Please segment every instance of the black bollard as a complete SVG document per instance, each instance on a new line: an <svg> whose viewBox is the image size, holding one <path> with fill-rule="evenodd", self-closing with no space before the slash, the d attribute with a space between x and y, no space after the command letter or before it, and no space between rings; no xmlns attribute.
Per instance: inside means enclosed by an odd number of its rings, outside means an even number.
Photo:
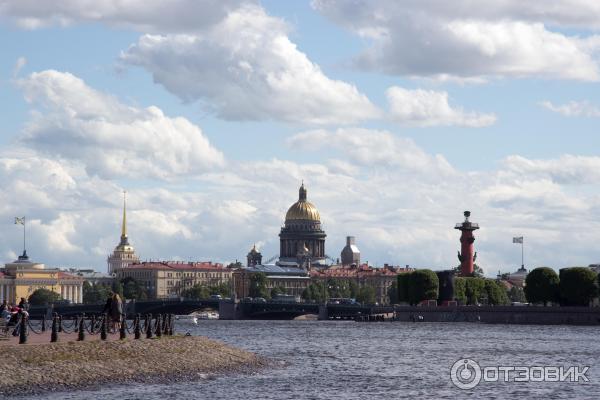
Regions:
<svg viewBox="0 0 600 400"><path fill-rule="evenodd" d="M90 334L94 334L96 322L96 318L95 314L92 314L91 319L90 325L91 323L90 330Z"/></svg>
<svg viewBox="0 0 600 400"><path fill-rule="evenodd" d="M152 330L152 318L150 314L147 314L146 317L145 322L146 320L146 338L150 339L153 335Z"/></svg>
<svg viewBox="0 0 600 400"><path fill-rule="evenodd" d="M102 318L101 329L100 336L101 340L106 340L107 338L107 323L108 315L106 314L104 314Z"/></svg>
<svg viewBox="0 0 600 400"><path fill-rule="evenodd" d="M167 336L169 331L168 328L168 314L167 314L163 316L163 325L162 323L163 331L163 335Z"/></svg>
<svg viewBox="0 0 600 400"><path fill-rule="evenodd" d="M168 334L169 336L173 336L174 319L173 314L169 314L168 316L169 324L169 330Z"/></svg>
<svg viewBox="0 0 600 400"><path fill-rule="evenodd" d="M51 342L57 342L58 340L58 318L56 314L54 314L53 317L52 321L51 334Z"/></svg>
<svg viewBox="0 0 600 400"><path fill-rule="evenodd" d="M140 339L141 337L140 318L140 314L138 314L135 316L134 325L134 335L135 339Z"/></svg>
<svg viewBox="0 0 600 400"><path fill-rule="evenodd" d="M85 328L84 315L82 315L79 317L78 330L78 337L77 341L84 341L85 339Z"/></svg>
<svg viewBox="0 0 600 400"><path fill-rule="evenodd" d="M27 336L28 332L27 331L27 327L28 319L26 315L23 311L20 312L21 316L21 323L19 333L19 344L26 344L27 342Z"/></svg>
<svg viewBox="0 0 600 400"><path fill-rule="evenodd" d="M156 319L156 328L155 332L156 336L160 338L162 336L161 323L161 314L157 314Z"/></svg>
<svg viewBox="0 0 600 400"><path fill-rule="evenodd" d="M62 319L62 315L59 315L58 318L58 324L59 322L58 328L58 332L63 332Z"/></svg>
<svg viewBox="0 0 600 400"><path fill-rule="evenodd" d="M41 332L45 332L46 330L46 321L45 314L42 319L41 326Z"/></svg>
<svg viewBox="0 0 600 400"><path fill-rule="evenodd" d="M126 318L125 314L122 314L121 317L120 322L121 320L120 329L120 340L122 340L126 339L126 327L127 321L126 323Z"/></svg>

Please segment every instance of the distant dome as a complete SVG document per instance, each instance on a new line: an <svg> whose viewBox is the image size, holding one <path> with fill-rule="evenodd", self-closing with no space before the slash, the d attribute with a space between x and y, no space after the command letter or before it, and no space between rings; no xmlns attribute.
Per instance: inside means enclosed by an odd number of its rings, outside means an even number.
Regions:
<svg viewBox="0 0 600 400"><path fill-rule="evenodd" d="M302 185L299 190L299 200L290 207L287 211L285 221L302 220L306 220L320 222L320 215L316 207L311 203L307 201L307 192L303 184Z"/></svg>

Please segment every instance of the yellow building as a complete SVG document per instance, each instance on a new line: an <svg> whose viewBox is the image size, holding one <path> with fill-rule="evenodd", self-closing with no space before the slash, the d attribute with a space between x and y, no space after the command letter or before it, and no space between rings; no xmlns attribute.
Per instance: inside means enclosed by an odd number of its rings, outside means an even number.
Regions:
<svg viewBox="0 0 600 400"><path fill-rule="evenodd" d="M225 284L231 284L233 269L225 268L222 263L202 262L162 261L158 262L143 262L129 265L116 271L117 280L122 280L126 278L132 278L139 282L147 291L149 298L155 298L157 299L179 297L185 289L189 289L196 285L215 286Z"/></svg>
<svg viewBox="0 0 600 400"><path fill-rule="evenodd" d="M0 301L5 301L15 304L19 302L20 298L28 298L36 290L42 288L50 290L60 295L61 298L76 303L82 303L82 293L83 279L56 269L46 269L44 264L30 261L25 250L23 255L19 256L17 260L11 263L7 263L4 269L0 271Z"/></svg>

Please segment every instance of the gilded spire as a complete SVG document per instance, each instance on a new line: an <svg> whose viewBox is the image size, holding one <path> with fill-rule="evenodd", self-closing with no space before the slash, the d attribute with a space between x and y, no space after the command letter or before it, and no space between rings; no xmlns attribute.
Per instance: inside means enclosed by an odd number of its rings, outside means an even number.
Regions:
<svg viewBox="0 0 600 400"><path fill-rule="evenodd" d="M121 239L127 238L126 216L126 191L123 191L123 213L122 226L122 230Z"/></svg>
<svg viewBox="0 0 600 400"><path fill-rule="evenodd" d="M299 201L306 201L307 199L307 191L304 185L302 180L302 184L299 190Z"/></svg>

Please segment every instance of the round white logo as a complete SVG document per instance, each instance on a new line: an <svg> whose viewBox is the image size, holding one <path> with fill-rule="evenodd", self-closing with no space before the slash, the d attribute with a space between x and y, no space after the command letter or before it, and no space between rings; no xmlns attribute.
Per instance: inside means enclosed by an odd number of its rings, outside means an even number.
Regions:
<svg viewBox="0 0 600 400"><path fill-rule="evenodd" d="M482 372L478 363L471 359L460 359L454 363L450 371L452 384L461 389L471 389L478 385L482 378Z"/></svg>

